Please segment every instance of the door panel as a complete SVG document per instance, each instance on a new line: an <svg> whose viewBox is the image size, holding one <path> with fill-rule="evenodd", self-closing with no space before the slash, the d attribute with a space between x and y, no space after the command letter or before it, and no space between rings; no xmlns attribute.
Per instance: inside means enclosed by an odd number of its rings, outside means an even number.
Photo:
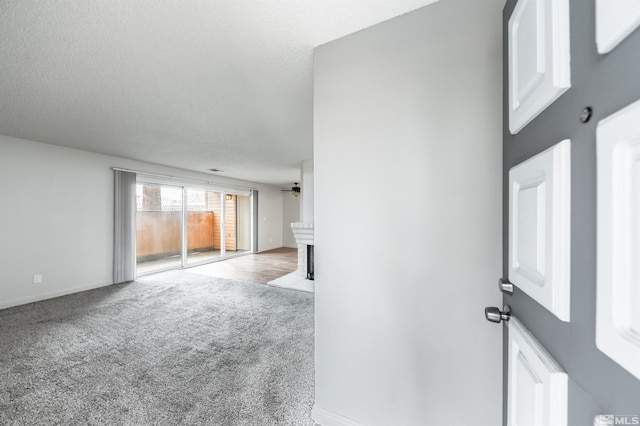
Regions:
<svg viewBox="0 0 640 426"><path fill-rule="evenodd" d="M141 275L179 267L183 265L181 255L183 235L182 208L182 189L178 187L145 183L138 183L136 189L137 210L136 215L136 275Z"/></svg>
<svg viewBox="0 0 640 426"><path fill-rule="evenodd" d="M511 132L515 134L519 131L570 87L569 20L569 0L520 0L509 21L508 34L510 45L510 52L508 59L510 79L509 94L509 124Z"/></svg>
<svg viewBox="0 0 640 426"><path fill-rule="evenodd" d="M570 0L571 87L514 135L510 131L508 124L510 83L508 62L509 42L509 22L518 1L508 0L503 13L504 66L503 104L504 108L503 134L503 275L513 281L509 268L510 237L509 232L509 170L548 149L561 140L571 139L571 194L570 265L571 287L570 301L571 321L565 323L516 285L513 296L504 295L502 303L511 305L513 313L527 328L566 372L568 376L568 398L567 426L593 425L595 416L603 414L640 414L640 380L596 347L597 232L597 205L596 130L598 122L640 99L640 31L636 30L626 37L608 54L600 56L596 42L596 0ZM591 119L582 123L580 116L585 107L592 107ZM504 376L508 378L508 354L505 349ZM506 380L504 386L505 404L508 396ZM633 316L629 327L636 329ZM505 332L504 341L508 346L508 336Z"/></svg>
<svg viewBox="0 0 640 426"><path fill-rule="evenodd" d="M221 193L202 189L190 188L186 189L187 211L187 252L186 265L190 266L205 262L209 262L220 258L222 254L220 241L221 237L221 226L224 221L222 217L222 208Z"/></svg>
<svg viewBox="0 0 640 426"><path fill-rule="evenodd" d="M509 269L509 277L514 284L563 321L570 321L570 180L570 141L566 140L512 168L509 174L510 236Z"/></svg>
<svg viewBox="0 0 640 426"><path fill-rule="evenodd" d="M599 122L597 133L598 197L598 242L597 347L634 375L640 379L640 261L640 168L640 101Z"/></svg>
<svg viewBox="0 0 640 426"><path fill-rule="evenodd" d="M603 54L609 52L613 49L625 38L640 25L640 1L636 0L617 1L613 0L596 0L597 42L598 48L598 52Z"/></svg>
<svg viewBox="0 0 640 426"><path fill-rule="evenodd" d="M567 419L567 387L568 377L562 368L517 318L512 316L508 324L509 343L508 348L508 386L509 390L508 399L508 426L565 426Z"/></svg>
<svg viewBox="0 0 640 426"><path fill-rule="evenodd" d="M237 198L237 251L250 251L251 247L251 208L250 197L246 196L239 196Z"/></svg>

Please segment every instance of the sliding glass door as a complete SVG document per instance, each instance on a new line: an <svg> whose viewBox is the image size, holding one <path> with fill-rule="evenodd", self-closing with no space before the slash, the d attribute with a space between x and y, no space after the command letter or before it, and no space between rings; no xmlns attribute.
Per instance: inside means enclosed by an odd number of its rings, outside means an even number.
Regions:
<svg viewBox="0 0 640 426"><path fill-rule="evenodd" d="M223 215L222 194L218 192L194 189L186 189L187 209L187 231L186 236L187 254L186 263L189 265L201 263L214 260L221 257L223 253L221 241L222 232L222 228L224 224Z"/></svg>
<svg viewBox="0 0 640 426"><path fill-rule="evenodd" d="M136 254L137 274L139 275L155 271L174 268L182 265L183 215L183 195L182 188L162 185L137 184L136 191L136 203L137 207L136 222Z"/></svg>
<svg viewBox="0 0 640 426"><path fill-rule="evenodd" d="M252 252L251 244L253 240L252 219L253 204L249 195L229 193L205 188L167 185L153 182L138 182L136 194L137 208L136 251L137 263L137 275L141 275L171 269L202 264L218 260L229 256Z"/></svg>

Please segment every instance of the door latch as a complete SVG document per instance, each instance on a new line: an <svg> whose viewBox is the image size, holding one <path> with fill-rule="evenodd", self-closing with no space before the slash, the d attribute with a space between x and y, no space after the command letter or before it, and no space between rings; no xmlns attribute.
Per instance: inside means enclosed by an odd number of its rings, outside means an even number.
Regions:
<svg viewBox="0 0 640 426"><path fill-rule="evenodd" d="M504 293L509 295L513 295L514 291L514 286L509 280L504 278L500 278L499 281L499 287L500 291Z"/></svg>
<svg viewBox="0 0 640 426"><path fill-rule="evenodd" d="M503 311L501 311L496 307L485 307L485 317L489 322L499 323L503 321L508 322L511 317L511 308L508 304L503 307Z"/></svg>

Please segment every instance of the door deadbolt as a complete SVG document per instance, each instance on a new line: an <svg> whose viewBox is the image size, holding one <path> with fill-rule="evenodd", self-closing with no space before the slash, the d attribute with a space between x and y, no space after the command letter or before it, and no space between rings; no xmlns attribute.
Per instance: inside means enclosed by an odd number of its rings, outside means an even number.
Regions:
<svg viewBox="0 0 640 426"><path fill-rule="evenodd" d="M501 311L496 307L485 307L485 317L488 321L492 322L497 323L504 321L506 322L510 320L511 314L511 309L509 305L505 305L503 308L503 311Z"/></svg>
<svg viewBox="0 0 640 426"><path fill-rule="evenodd" d="M581 111L580 116L580 120L582 123L586 123L590 121L591 117L592 117L593 111L591 107L586 107Z"/></svg>

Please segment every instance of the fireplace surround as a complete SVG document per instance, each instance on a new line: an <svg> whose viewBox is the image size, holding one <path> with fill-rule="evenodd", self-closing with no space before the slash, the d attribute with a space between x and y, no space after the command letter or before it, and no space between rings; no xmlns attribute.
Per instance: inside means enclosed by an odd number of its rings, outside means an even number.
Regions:
<svg viewBox="0 0 640 426"><path fill-rule="evenodd" d="M293 222L291 226L298 248L298 268L296 273L304 278L313 279L308 277L309 270L308 269L308 246L314 247L314 231L313 224L301 222ZM311 249L311 253L313 253L313 249Z"/></svg>

